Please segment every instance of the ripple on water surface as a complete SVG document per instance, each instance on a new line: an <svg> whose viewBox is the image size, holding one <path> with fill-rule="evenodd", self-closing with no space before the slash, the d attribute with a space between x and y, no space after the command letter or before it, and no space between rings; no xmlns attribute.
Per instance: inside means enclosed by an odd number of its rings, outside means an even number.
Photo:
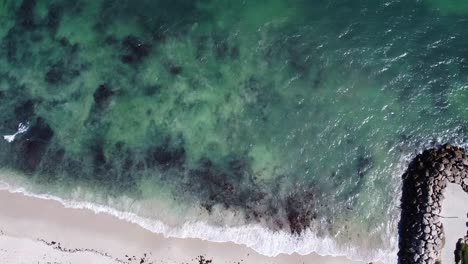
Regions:
<svg viewBox="0 0 468 264"><path fill-rule="evenodd" d="M367 252L394 251L401 171L409 157L422 148L442 142L466 143L467 116L468 37L462 30L468 27L465 4L459 1L428 0L415 2L390 1L386 3L344 0L334 1L267 0L236 3L229 1L175 1L163 0L115 1L5 0L0 3L1 40L0 59L0 131L5 135L14 135L20 122L30 124L26 132L17 134L13 142L0 142L0 162L3 168L23 174L37 192L48 192L63 198L94 202L177 226L189 221L203 221L215 227L226 224L235 227L261 224L271 232L282 230L287 233L331 240L339 246L356 249L342 254L377 256ZM276 252L307 251L286 245ZM118 202L123 196L133 201L132 206Z"/></svg>

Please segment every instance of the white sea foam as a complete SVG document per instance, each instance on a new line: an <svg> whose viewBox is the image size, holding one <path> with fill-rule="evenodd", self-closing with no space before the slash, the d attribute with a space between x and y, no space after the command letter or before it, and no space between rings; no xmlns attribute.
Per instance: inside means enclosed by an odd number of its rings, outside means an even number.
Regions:
<svg viewBox="0 0 468 264"><path fill-rule="evenodd" d="M16 136L19 134L25 133L29 128L29 122L25 122L27 123L19 123L18 127L17 132L11 135L5 135L3 136L4 140L5 140L10 143L14 141Z"/></svg>
<svg viewBox="0 0 468 264"><path fill-rule="evenodd" d="M188 222L179 227L171 227L160 221L139 216L134 213L120 211L110 207L89 202L69 200L60 198L49 194L34 194L21 187L14 187L4 182L0 181L0 189L9 191L15 193L20 193L37 198L54 200L59 202L67 208L86 209L92 210L96 213L104 213L112 215L122 220L136 224L154 233L162 234L166 237L185 238L196 238L213 242L233 242L237 244L245 245L259 253L268 256L276 256L280 254L291 254L296 253L302 255L314 253L325 256L344 256L353 260L370 262L370 261L390 264L397 263L396 252L396 248L389 250L377 250L370 252L363 252L362 249L355 247L344 247L340 246L333 240L329 238L319 238L312 231L308 230L301 236L294 236L289 233L283 231L273 232L259 225L253 224L245 225L241 227L222 227L209 225L203 222ZM393 237L391 242L392 246L397 244L397 238Z"/></svg>

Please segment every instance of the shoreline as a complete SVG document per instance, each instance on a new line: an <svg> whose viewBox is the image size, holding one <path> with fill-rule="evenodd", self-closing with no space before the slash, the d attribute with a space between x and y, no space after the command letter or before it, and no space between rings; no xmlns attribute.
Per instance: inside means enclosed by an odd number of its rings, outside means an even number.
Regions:
<svg viewBox="0 0 468 264"><path fill-rule="evenodd" d="M47 257L51 260L63 258L70 263L79 263L83 258L87 258L89 263L140 263L144 258L145 263L201 263L200 256L217 263L232 263L233 261L245 263L315 263L334 264L342 263L357 264L366 262L352 261L344 257L322 256L315 254L303 256L296 254L289 255L281 254L275 257L264 256L245 246L229 242L212 242L191 238L167 238L160 234L153 233L136 224L125 221L105 213L96 213L89 209L81 209L67 208L58 201L33 197L20 193L13 193L6 190L0 190L0 229L3 234L0 238L0 248L4 251L1 255L12 257L9 253L27 249L17 245L30 244L27 248L35 250L26 253L32 257ZM4 262L9 259L0 259L4 263L22 263L20 262ZM130 262L125 255L136 258ZM72 250L73 252L59 250L58 245L61 249Z"/></svg>

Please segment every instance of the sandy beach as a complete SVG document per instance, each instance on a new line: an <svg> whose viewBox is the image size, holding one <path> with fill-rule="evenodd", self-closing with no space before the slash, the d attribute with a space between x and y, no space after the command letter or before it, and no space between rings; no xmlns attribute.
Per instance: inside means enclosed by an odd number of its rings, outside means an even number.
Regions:
<svg viewBox="0 0 468 264"><path fill-rule="evenodd" d="M441 215L445 236L445 244L442 253L442 263L454 263L454 252L457 240L467 234L468 228L466 224L468 223L468 194L464 192L461 186L457 184L449 183L444 191L445 200L443 202Z"/></svg>
<svg viewBox="0 0 468 264"><path fill-rule="evenodd" d="M106 214L97 214L90 210L65 208L62 204L56 201L31 197L18 193L12 193L2 190L0 194L0 263L144 263L253 263L257 264L268 263L316 263L331 264L364 263L349 260L343 257L320 256L313 254L307 256L293 255L280 255L274 258L261 255L245 246L229 243L217 243L193 239L166 238L162 235L153 233L136 225L116 218Z"/></svg>

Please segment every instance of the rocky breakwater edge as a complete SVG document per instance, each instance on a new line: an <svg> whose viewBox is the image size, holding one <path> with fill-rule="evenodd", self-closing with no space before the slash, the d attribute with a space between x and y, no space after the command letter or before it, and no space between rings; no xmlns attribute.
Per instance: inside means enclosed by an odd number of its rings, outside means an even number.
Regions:
<svg viewBox="0 0 468 264"><path fill-rule="evenodd" d="M425 263L423 264L441 263L441 251L444 244L444 232L440 214L442 202L444 198L443 191L446 187L448 182L453 183L460 184L464 191L468 193L468 158L464 149L449 145L444 145L440 147L428 150L416 156L409 165L407 170L403 175L403 179L401 203L401 217L399 225L399 242L398 263L402 264L411 263ZM459 235L463 237L464 233Z"/></svg>

